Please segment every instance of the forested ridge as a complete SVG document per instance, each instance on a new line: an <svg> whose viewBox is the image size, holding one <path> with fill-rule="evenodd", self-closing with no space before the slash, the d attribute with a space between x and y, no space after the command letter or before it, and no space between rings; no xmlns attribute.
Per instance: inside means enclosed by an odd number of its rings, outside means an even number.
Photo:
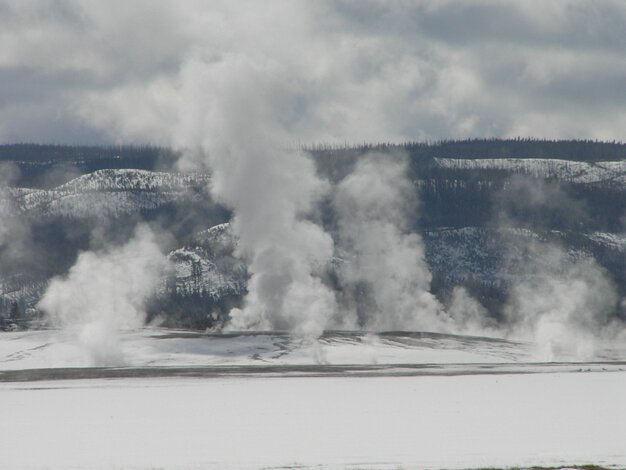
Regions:
<svg viewBox="0 0 626 470"><path fill-rule="evenodd" d="M338 182L353 170L355 163L365 154L408 158L408 172L420 202L411 214L408 229L423 235L426 257L433 274L433 292L444 300L454 285L463 285L497 316L507 291L517 274L504 265L510 255L503 246L501 240L515 238L515 243L535 237L561 245L571 257L591 255L607 270L621 295L626 297L626 143L582 140L476 139L429 142L340 146L316 144L301 148L312 155L319 173L332 182ZM162 315L173 325L200 329L221 320L230 308L239 304L245 291L246 268L233 258L229 230L220 225L230 221L231 211L212 200L207 185L207 175L172 175L179 154L171 149L153 146L120 146L98 147L27 144L0 145L0 169L7 173L0 203L8 203L28 227L24 254L0 243L0 318L6 319L28 318L51 277L65 273L73 265L79 252L93 248L93 232L106 243L121 243L132 234L132 227L140 220L148 221L172 237L170 260L177 268L163 283L158 297L150 305L151 316ZM318 214L327 231L334 234L335 222L331 205L323 200Z"/></svg>

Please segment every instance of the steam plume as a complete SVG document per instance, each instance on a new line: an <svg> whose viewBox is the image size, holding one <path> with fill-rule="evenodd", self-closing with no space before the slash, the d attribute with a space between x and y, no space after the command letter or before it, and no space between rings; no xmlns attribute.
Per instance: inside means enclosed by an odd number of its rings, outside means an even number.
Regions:
<svg viewBox="0 0 626 470"><path fill-rule="evenodd" d="M333 202L338 219L338 244L341 250L348 254L349 261L340 268L339 279L345 294L343 301L353 322L371 330L413 330L417 329L443 331L448 329L448 319L438 301L430 292L431 274L425 261L423 243L418 234L410 233L407 223L415 214L416 199L414 187L406 176L405 161L400 157L392 158L372 153L357 163L355 170L338 185Z"/></svg>
<svg viewBox="0 0 626 470"><path fill-rule="evenodd" d="M593 256L567 252L558 244L535 237L523 243L518 236L513 243L505 237L502 241L508 252L507 268L522 280L512 288L507 304L504 308L504 333L513 338L531 340L536 346L537 356L543 360L551 360L564 355L581 359L591 359L596 355L598 343L611 338L623 327L614 317L619 302L614 286L605 270L597 263ZM570 197L557 185L534 179L517 177L512 179L509 194L504 195L498 216L501 225L508 226L524 223L524 215L532 217L532 227L545 230L555 223L571 227L587 216L583 205Z"/></svg>
<svg viewBox="0 0 626 470"><path fill-rule="evenodd" d="M38 305L46 314L52 324L64 329L78 341L88 355L91 365L122 365L126 361L117 335L118 331L136 328L143 325L145 318L144 308L147 300L154 292L166 261L161 253L151 230L145 225L139 225L136 230L133 238L123 246L97 252L85 252L80 254L77 261L66 276L54 278Z"/></svg>
<svg viewBox="0 0 626 470"><path fill-rule="evenodd" d="M531 259L541 260L540 264L536 262L530 262L524 267L525 271L524 280L514 287L504 313L508 323L509 337L530 340L535 343L537 356L543 360L553 360L563 355L588 360L595 356L598 341L610 338L616 332L612 315L615 311L618 300L613 286L605 272L593 258L572 259L558 246L534 240L527 249L531 254Z"/></svg>
<svg viewBox="0 0 626 470"><path fill-rule="evenodd" d="M22 259L28 251L28 247L30 240L30 229L29 225L15 204L14 198L10 189L14 181L19 177L19 168L10 163L2 162L0 164L0 269L10 265L18 260Z"/></svg>
<svg viewBox="0 0 626 470"><path fill-rule="evenodd" d="M199 164L212 169L212 194L234 210L233 231L239 239L238 255L245 259L251 276L243 308L231 311L230 329L289 329L299 335L315 337L322 332L335 309L334 293L323 284L319 275L333 254L333 240L321 227L307 218L317 200L328 190L327 185L317 177L312 163L304 154L285 150L284 145L289 139L283 116L296 101L297 93L284 84L279 70L270 65L261 66L245 57L232 55L215 62L193 62L186 71L183 91L186 97L188 118L183 121L178 138L181 147L196 146L196 153L187 153L180 166Z"/></svg>
<svg viewBox="0 0 626 470"><path fill-rule="evenodd" d="M453 332L460 334L464 334L480 336L502 336L501 328L481 303L469 294L467 290L460 286L454 286L446 309L453 322Z"/></svg>

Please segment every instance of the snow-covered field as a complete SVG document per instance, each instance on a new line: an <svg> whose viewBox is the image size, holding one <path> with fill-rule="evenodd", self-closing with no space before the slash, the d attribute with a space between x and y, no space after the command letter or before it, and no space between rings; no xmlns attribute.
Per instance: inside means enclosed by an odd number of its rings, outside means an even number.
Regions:
<svg viewBox="0 0 626 470"><path fill-rule="evenodd" d="M626 355L623 348L607 348L597 363L536 363L532 345L483 338L407 333L372 335L338 332L328 333L317 343L300 342L278 333L217 336L149 329L123 335L120 342L126 361L125 367L91 369L84 347L56 331L0 333L0 469L94 469L299 468L334 469L461 468L595 464L618 468L626 468ZM81 378L81 371L91 371L90 380Z"/></svg>
<svg viewBox="0 0 626 470"><path fill-rule="evenodd" d="M371 335L359 333L329 333L316 342L292 339L286 334L277 333L209 335L189 332L158 329L145 329L140 331L125 333L119 339L120 361L112 365L137 367L156 366L201 366L306 365L329 364L339 365L362 364L496 363L511 363L532 361L532 348L526 344L480 338L430 334L395 334ZM70 333L50 330L2 333L0 337L0 371L26 369L81 367L97 365L91 361L90 346L77 341Z"/></svg>

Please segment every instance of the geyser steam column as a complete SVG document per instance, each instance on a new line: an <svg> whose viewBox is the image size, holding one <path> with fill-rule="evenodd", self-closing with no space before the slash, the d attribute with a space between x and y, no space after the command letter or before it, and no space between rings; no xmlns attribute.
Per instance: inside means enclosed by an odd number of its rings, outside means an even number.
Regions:
<svg viewBox="0 0 626 470"><path fill-rule="evenodd" d="M118 366L127 364L119 339L119 331L138 328L144 325L146 300L154 293L168 260L162 255L155 236L147 225L138 225L132 239L122 246L110 247L100 251L82 252L67 275L53 278L45 294L38 305L46 314L51 324L61 328L74 337L87 355L91 366Z"/></svg>
<svg viewBox="0 0 626 470"><path fill-rule="evenodd" d="M316 176L314 165L304 154L284 149L285 142L289 142L289 117L297 103L298 90L295 83L283 83L279 69L269 64L260 65L241 55L227 55L212 63L195 61L188 64L182 75L185 114L176 141L181 148L191 149L180 162L183 169L200 165L208 167L212 174L212 195L234 210L233 231L239 239L238 255L245 259L251 276L243 308L232 310L230 328L234 330L287 329L300 336L315 337L321 334L335 310L335 294L321 282L319 274L333 255L333 241L325 231L307 218L315 203L329 188Z"/></svg>
<svg viewBox="0 0 626 470"><path fill-rule="evenodd" d="M430 290L431 274L424 256L424 246L420 236L410 231L408 226L411 214L417 203L414 185L407 176L405 155L369 154L360 160L353 171L338 186L334 194L333 205L337 217L338 237L338 247L348 256L348 262L342 265L337 275L343 291L341 303L347 315L362 328L374 331L399 330L449 331L452 327L451 320ZM369 295L363 295L363 286Z"/></svg>

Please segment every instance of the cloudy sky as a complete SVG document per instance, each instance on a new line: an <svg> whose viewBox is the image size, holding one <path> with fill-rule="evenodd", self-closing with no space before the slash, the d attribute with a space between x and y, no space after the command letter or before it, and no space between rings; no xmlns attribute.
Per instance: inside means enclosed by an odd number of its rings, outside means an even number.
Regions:
<svg viewBox="0 0 626 470"><path fill-rule="evenodd" d="M271 95L272 117L279 120L284 138L296 142L351 142L498 136L572 137L626 140L626 3L620 0L568 1L290 1L72 0L0 0L0 142L115 143L127 142L181 143L181 123L194 118L196 96L210 109L217 93L203 93L203 87L214 87L216 74L223 81L237 80L252 69L252 79L243 82L248 99L256 94ZM245 99L235 103L245 111ZM243 62L245 67L223 66Z"/></svg>

